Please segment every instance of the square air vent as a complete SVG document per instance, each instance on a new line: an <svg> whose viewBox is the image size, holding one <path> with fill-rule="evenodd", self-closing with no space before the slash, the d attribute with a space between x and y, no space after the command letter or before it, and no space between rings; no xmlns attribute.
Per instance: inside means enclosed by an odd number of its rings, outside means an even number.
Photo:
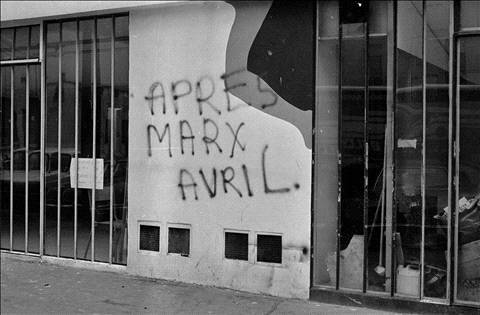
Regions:
<svg viewBox="0 0 480 315"><path fill-rule="evenodd" d="M158 252L160 251L160 227L151 225L139 224L139 249L142 250Z"/></svg>
<svg viewBox="0 0 480 315"><path fill-rule="evenodd" d="M248 233L225 232L225 258L231 259L242 260L248 261Z"/></svg>
<svg viewBox="0 0 480 315"><path fill-rule="evenodd" d="M282 263L282 237L278 235L262 235L258 234L257 237L257 262L278 263Z"/></svg>
<svg viewBox="0 0 480 315"><path fill-rule="evenodd" d="M182 256L188 257L190 254L190 229L186 228L172 227L168 227L168 253L173 254L179 254Z"/></svg>

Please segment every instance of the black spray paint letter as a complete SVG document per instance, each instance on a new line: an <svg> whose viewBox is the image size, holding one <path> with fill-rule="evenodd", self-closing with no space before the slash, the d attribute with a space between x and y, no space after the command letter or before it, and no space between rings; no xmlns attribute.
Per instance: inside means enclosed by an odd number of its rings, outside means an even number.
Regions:
<svg viewBox="0 0 480 315"><path fill-rule="evenodd" d="M286 187L274 189L270 188L267 181L266 164L265 158L266 152L268 148L268 144L267 146L266 144L262 152L262 172L263 176L264 188L265 194L274 193L288 193L290 190L290 188Z"/></svg>
<svg viewBox="0 0 480 315"><path fill-rule="evenodd" d="M167 123L163 131L162 135L160 135L157 129L154 125L148 125L147 128L148 149L148 156L150 157L152 156L151 143L151 130L153 130L157 136L158 139L160 143L162 142L166 134L168 133L168 146L169 156L172 157L171 144L171 138L170 127L168 123Z"/></svg>
<svg viewBox="0 0 480 315"><path fill-rule="evenodd" d="M210 152L209 148L209 144L215 144L220 153L222 153L222 149L216 141L217 138L219 134L219 130L218 127L214 121L206 117L203 121L203 127L204 135L202 139L205 144L206 148L206 153L209 154ZM213 138L209 136L207 136L207 126L208 124L212 125L215 131L214 134Z"/></svg>

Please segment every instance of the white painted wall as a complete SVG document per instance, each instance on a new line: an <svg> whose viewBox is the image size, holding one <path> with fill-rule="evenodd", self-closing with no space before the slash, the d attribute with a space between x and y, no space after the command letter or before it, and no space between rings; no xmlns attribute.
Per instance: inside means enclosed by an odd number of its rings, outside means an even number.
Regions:
<svg viewBox="0 0 480 315"><path fill-rule="evenodd" d="M242 108L229 112L227 108L224 81L219 77L225 72L226 46L236 12L229 4L218 2L205 3L193 2L182 6L130 11L130 47L129 204L129 226L128 271L135 274L217 286L289 297L308 298L310 270L310 239L311 151L306 147L302 134L291 124L248 106L244 102L230 94L231 104ZM282 265L256 263L256 232L280 233L283 238ZM169 223L191 224L191 256L185 257L167 254L167 227ZM237 229L249 232L249 262L224 259L224 229ZM161 253L143 253L138 250L138 224L140 220L156 222L161 226ZM220 116L206 104L200 116L195 97L195 83L204 76L212 78L216 89L210 101L221 110ZM205 145L202 141L204 117L212 119L219 128L218 142L224 153L219 153L215 145L210 145L210 154L206 154ZM161 144L153 133L152 139L152 157L148 156L148 141L147 126L152 123L161 134L166 123L171 125L172 157L169 157L167 136ZM189 80L194 92L178 100L179 112L175 115L172 104L171 83L180 80ZM158 80L165 87L166 101L166 114L162 113L161 98L154 101L155 115L151 114L146 97L152 84ZM193 187L185 188L186 200L182 199L179 178L181 169L189 170L197 184L198 201L194 197ZM179 120L187 120L194 133L194 155L191 154L191 140L184 141L185 154L181 153ZM242 192L242 198L230 187L224 193L221 171L230 166L236 171L232 183ZM205 172L208 182L212 183L212 167L217 171L217 195L211 199L199 174L200 168ZM262 166L262 153L268 145L265 155L266 175L270 188L289 188L287 193L265 193ZM242 122L237 138L245 148L244 152L236 144L234 156L230 158L233 136L225 123L230 124L235 131ZM248 196L242 166L246 166L253 196ZM211 90L204 84L205 94ZM211 136L214 129L206 129ZM161 94L158 87L154 95Z"/></svg>
<svg viewBox="0 0 480 315"><path fill-rule="evenodd" d="M60 17L66 17L70 15L77 16L84 13L89 14L95 14L119 11L128 11L131 7L154 6L177 5L183 1L0 1L0 6L1 10L0 15L2 23L28 19L32 19Z"/></svg>

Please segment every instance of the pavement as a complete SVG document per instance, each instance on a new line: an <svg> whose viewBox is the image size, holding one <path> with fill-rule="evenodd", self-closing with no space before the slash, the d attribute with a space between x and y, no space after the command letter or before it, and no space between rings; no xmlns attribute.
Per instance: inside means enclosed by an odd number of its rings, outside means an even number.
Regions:
<svg viewBox="0 0 480 315"><path fill-rule="evenodd" d="M118 272L101 271L42 261L41 258L1 253L1 314L70 314L85 313L108 314L131 313L180 314L354 314L394 314L392 313L365 308L320 303L294 299L288 299L236 291L232 290L137 277Z"/></svg>

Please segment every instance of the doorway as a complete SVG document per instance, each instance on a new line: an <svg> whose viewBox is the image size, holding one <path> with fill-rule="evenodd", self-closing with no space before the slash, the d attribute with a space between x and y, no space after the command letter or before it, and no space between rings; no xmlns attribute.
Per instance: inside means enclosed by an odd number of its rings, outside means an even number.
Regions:
<svg viewBox="0 0 480 315"><path fill-rule="evenodd" d="M128 67L129 38L128 15L122 14L58 21L44 22L40 25L26 26L2 29L1 105L0 170L1 205L0 210L1 248L11 252L95 261L113 264L126 264L127 254L128 180Z"/></svg>

